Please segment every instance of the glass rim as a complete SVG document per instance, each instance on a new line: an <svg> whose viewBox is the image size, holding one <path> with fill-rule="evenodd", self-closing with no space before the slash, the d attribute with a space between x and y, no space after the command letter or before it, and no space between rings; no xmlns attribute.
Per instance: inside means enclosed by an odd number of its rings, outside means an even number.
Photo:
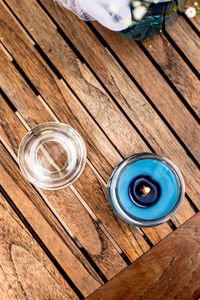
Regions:
<svg viewBox="0 0 200 300"><path fill-rule="evenodd" d="M87 151L85 143L81 135L74 128L67 124L54 121L49 122L45 122L37 125L28 131L22 139L19 146L18 151L18 163L21 171L24 176L29 182L38 187L42 189L49 190L57 190L62 189L74 183L79 177L82 173L84 169L86 163L87 157ZM71 170L71 174L69 178L67 178L68 173L64 174L64 171L60 178L58 177L48 181L44 182L32 172L30 167L27 162L27 156L28 158L27 150L28 144L33 142L37 144L37 135L43 133L48 130L54 133L59 133L69 138L76 144L77 152L75 153L70 153L75 157L79 155L78 165L75 170ZM53 141L56 143L60 143L58 140L50 139L46 141L49 142ZM34 153L36 156L36 149Z"/></svg>

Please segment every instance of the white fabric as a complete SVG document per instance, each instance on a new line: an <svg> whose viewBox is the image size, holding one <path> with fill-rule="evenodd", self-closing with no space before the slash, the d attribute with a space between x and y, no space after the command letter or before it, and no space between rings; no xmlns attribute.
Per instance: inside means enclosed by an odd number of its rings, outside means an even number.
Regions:
<svg viewBox="0 0 200 300"><path fill-rule="evenodd" d="M114 31L120 31L127 28L127 24L131 24L131 12L129 4L129 0L56 0L56 1L76 14L83 20L96 20L104 26Z"/></svg>
<svg viewBox="0 0 200 300"><path fill-rule="evenodd" d="M91 21L96 20L104 26L114 31L120 31L125 29L131 25L132 21L131 11L130 6L130 0L54 0L56 1L79 16L83 20L87 21ZM143 6L138 7L135 7L135 13L133 10L133 14L136 20L140 20L143 16L147 9ZM171 0L144 0L150 3L167 2ZM139 9L140 11L140 16L141 18L137 18ZM135 3L140 3L142 6L142 2L139 0ZM142 9L143 13L141 14Z"/></svg>

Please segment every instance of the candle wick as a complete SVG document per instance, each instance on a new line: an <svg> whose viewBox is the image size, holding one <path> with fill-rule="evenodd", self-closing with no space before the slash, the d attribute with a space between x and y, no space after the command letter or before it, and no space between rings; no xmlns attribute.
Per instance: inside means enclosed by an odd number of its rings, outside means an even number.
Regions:
<svg viewBox="0 0 200 300"><path fill-rule="evenodd" d="M144 186L141 188L141 190L144 195L148 195L150 193L151 189L150 187Z"/></svg>

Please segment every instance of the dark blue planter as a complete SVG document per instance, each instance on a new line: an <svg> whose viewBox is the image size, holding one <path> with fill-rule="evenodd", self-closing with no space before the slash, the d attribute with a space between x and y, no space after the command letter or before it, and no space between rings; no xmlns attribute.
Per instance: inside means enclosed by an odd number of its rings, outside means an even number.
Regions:
<svg viewBox="0 0 200 300"><path fill-rule="evenodd" d="M178 15L173 10L174 7L177 6L177 2L173 1L168 1L170 2L163 2L156 4L150 4L149 8L147 13L142 20L134 22L133 25L122 31L119 34L129 39L136 40L143 40L154 36L158 34L171 24L176 20ZM143 3L149 3L144 1L143 1Z"/></svg>

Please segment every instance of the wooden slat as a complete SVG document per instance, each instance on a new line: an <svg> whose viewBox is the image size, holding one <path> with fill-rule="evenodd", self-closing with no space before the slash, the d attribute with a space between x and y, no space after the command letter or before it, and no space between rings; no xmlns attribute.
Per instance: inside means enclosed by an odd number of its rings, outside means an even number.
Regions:
<svg viewBox="0 0 200 300"><path fill-rule="evenodd" d="M176 227L178 227L182 224L183 224L182 220L184 219L187 220L191 218L195 213L191 206L189 202L186 201L186 199L184 199L179 210L179 213L174 215L171 220L172 220Z"/></svg>
<svg viewBox="0 0 200 300"><path fill-rule="evenodd" d="M117 251L102 231L92 219L84 207L70 189L47 192L43 192L54 211L59 216L62 223L70 229L75 237L87 251L107 278L109 279L123 269L126 265ZM25 129L18 119L1 98L0 100L1 109L0 113L2 124L0 128L0 134L5 143L10 147L10 145L16 154L20 142L26 132ZM88 233L88 228L90 229Z"/></svg>
<svg viewBox="0 0 200 300"><path fill-rule="evenodd" d="M189 59L193 66L199 73L200 71L200 44L199 39L196 33L192 30L191 29L190 25L184 20L183 16L180 16L177 21L172 25L174 26L169 27L168 32L171 37L186 56Z"/></svg>
<svg viewBox="0 0 200 300"><path fill-rule="evenodd" d="M104 299L109 300L119 300L117 299L136 300L142 299L151 300L155 299L160 300L166 299L189 300L199 299L200 293L199 281L200 273L200 246L199 242L200 236L200 215L199 213L183 225L172 234L161 242L146 254L144 255L97 291L87 298L89 300L100 300Z"/></svg>
<svg viewBox="0 0 200 300"><path fill-rule="evenodd" d="M190 20L200 33L200 20L199 16L195 16L197 17L190 19Z"/></svg>
<svg viewBox="0 0 200 300"><path fill-rule="evenodd" d="M182 139L196 158L200 160L200 150L195 141L199 138L198 133L199 128L197 123L176 95L163 78L144 54L134 42L127 40L112 32L100 26L97 26L103 36L125 65L128 70L141 86L170 124ZM143 123L148 114L149 106L136 87L127 76L113 58L106 50L84 22L80 20L74 15L70 13L65 9L62 10L59 6L52 1L42 0L42 2L61 27L69 39L84 57L107 88L112 94L123 108L131 114L134 122L137 126L136 117L138 113L143 116ZM177 122L173 115L176 114L180 122ZM42 45L43 43L37 35L37 40ZM55 55L51 56L51 60L55 59ZM65 73L61 74L68 80ZM140 104L140 109L137 108L137 103ZM135 106L138 112L133 112ZM24 21L26 25L31 22ZM143 105L146 110L141 110ZM59 66L57 60L55 65ZM16 11L20 9L15 8Z"/></svg>
<svg viewBox="0 0 200 300"><path fill-rule="evenodd" d="M27 46L25 46L20 42L19 37L17 41L16 36L10 31L6 38L5 32L6 28L4 27L4 42L8 48L16 58L17 60L27 73L31 79L36 85L51 107L53 106L53 110L64 122L71 123L71 116L66 119L66 114L68 114L65 108L66 106L66 102L63 98L63 94L67 100L69 106L71 101L71 105L70 112L71 114L73 109L74 113L79 115L79 120L83 113L78 106L76 108L76 100L72 99L72 95L61 85L59 83L54 77L47 72L47 66L45 69L41 62L38 67L39 62L38 60L32 64L30 70L30 61L33 61L34 57L32 51L27 52ZM158 238L161 234L163 236L164 232L167 233L167 228L169 234L171 231L170 227L165 224L151 231L156 231L156 235ZM118 222L115 227L110 221L108 224L109 225L108 230L112 232L113 238L116 238L114 232L118 232L117 235L117 240L119 237L119 233ZM134 141L137 141L137 135L135 139L133 135L133 139L128 139L129 144L129 148L126 146L124 151L131 151L132 148L137 146ZM103 138L99 140L100 135L98 132L98 138L94 140L102 143L104 149L109 149L109 146L105 148L106 141ZM127 124L126 119L119 116L121 120L124 124L125 129L129 129L131 136L132 130ZM104 198L105 206L109 212L110 209L104 194L100 193L101 202ZM136 252L140 253L141 251L140 246L143 250L145 244L141 238L136 241L141 241L141 244ZM118 119L117 109L112 105L110 109L110 113L112 110L112 115L116 111L115 119ZM104 210L99 216L99 212L97 208L97 214L100 219L103 223L105 222L104 215ZM131 236L128 234L129 230L127 230L126 234L131 241L131 244L133 241L135 246L138 242L134 241L134 235ZM91 146L91 135L89 138L84 132L83 132L86 141L89 139L89 146ZM95 178L93 172L89 172L94 178L95 186L98 187L99 183ZM106 123L104 128L113 135L113 130L109 131L108 125L106 129ZM12 22L8 17L2 19L9 19L9 26L11 26ZM143 151L148 151L148 147L143 146ZM115 151L112 149L112 154L111 161L114 156ZM78 126L78 130L82 133L82 127ZM97 117L102 115L100 113L95 112ZM87 119L87 124L85 124L84 128L87 128L88 124L88 116ZM22 55L22 48L26 49L26 50ZM34 69L37 75L33 77ZM105 158L106 156L108 161L108 153L105 153ZM76 122L71 125L77 127ZM102 173L98 164L97 166L99 171ZM88 190L90 196L91 185ZM81 185L81 189L85 190L84 189L84 185ZM11 45L14 45L14 52L12 49ZM88 132L92 132L90 128L88 128ZM94 158L93 163L96 164L96 160ZM91 202L90 197L86 200ZM137 145L140 147L139 139ZM20 45L19 50L16 45ZM44 86L44 80L46 80L46 84ZM106 106L107 111L110 106ZM94 125L92 125L93 131L94 133ZM106 176L106 180L108 180L109 176ZM165 228L165 231L163 232L162 228ZM132 246L130 251L133 252ZM95 148L92 148L93 152L94 152ZM53 91L51 96L50 91ZM59 98L60 91L62 92ZM84 117L83 121L87 118L83 116ZM96 82L93 83L97 86ZM97 147L100 148L98 143ZM56 86L54 82L54 81L56 81ZM103 173L103 174L105 178L105 173ZM13 37L10 39L11 35ZM22 56L20 60L20 55ZM94 207L92 202L92 207ZM59 89L56 87L59 86ZM162 234L159 233L162 231ZM107 161L103 164L107 163ZM147 247L144 248L146 250ZM127 253L127 249L125 252ZM37 68L34 67L37 66ZM51 100L54 99L54 101Z"/></svg>
<svg viewBox="0 0 200 300"><path fill-rule="evenodd" d="M5 300L10 299L14 300L21 299L56 299L79 299L73 291L63 278L47 256L30 234L26 228L18 217L8 204L3 196L0 193L0 273L0 298Z"/></svg>
<svg viewBox="0 0 200 300"><path fill-rule="evenodd" d="M95 221L90 216L87 211L81 203L70 189L64 189L64 190L52 192L46 192L45 194L48 198L51 203L62 219L68 225L70 229L81 244L87 251L90 256L91 256L108 280L111 278L122 270L126 267L126 263L122 258L101 229Z"/></svg>
<svg viewBox="0 0 200 300"><path fill-rule="evenodd" d="M185 176L187 191L192 200L199 206L199 191L197 187L200 180L199 171L178 142L152 108L137 90L131 85L129 85L130 80L128 78L124 79L118 67L113 71L114 65L112 64L111 69L112 77L117 76L114 81L108 81L110 87L113 87L114 93L120 102L120 104L129 116L137 126L140 131L152 145L158 153L165 155L172 159L179 167ZM16 3L14 0L10 0L9 3L27 28L32 28L31 32L40 45L52 61L70 84L79 85L79 77L76 75L76 81L71 79L74 78L73 73L68 72L76 65L76 59L71 60L73 52L69 52L69 50L61 41L53 28L50 28L50 24L47 17L43 13L35 2L30 1L25 3L21 0ZM47 35L40 35L41 30L37 26L36 18L38 15L43 16L43 27L46 22L46 26L44 31ZM200 152L197 141L199 140L199 131L195 131L190 137L197 152ZM35 15L27 17L28 11L37 12ZM109 119L110 123L115 124L115 118L112 122L112 112ZM94 45L91 49L95 48L96 53L99 46L102 52L103 51L98 42L97 50ZM111 77L109 72L106 76L105 72L101 75L108 79L107 76ZM116 86L116 80L121 88L119 90ZM80 93L80 97L83 98L86 94ZM61 61L60 57L68 58ZM134 100L135 93L137 93L137 97ZM29 7L29 4L33 8L32 11ZM93 105L99 104L93 101ZM179 122L180 126L185 123ZM97 58L93 60L97 63ZM89 49L85 52L90 53ZM50 51L47 49L55 49ZM94 57L94 53L90 56ZM106 63L108 66L108 59ZM86 46L86 40L84 44ZM123 93L123 98L121 95Z"/></svg>
<svg viewBox="0 0 200 300"><path fill-rule="evenodd" d="M89 294L97 288L99 287L102 282L96 273L92 269L86 260L75 246L69 237L64 233L59 223L44 203L37 193L23 178L16 165L5 151L1 145L0 147L0 183L9 196L32 227L48 249L83 294L85 296Z"/></svg>
<svg viewBox="0 0 200 300"><path fill-rule="evenodd" d="M184 61L178 54L172 46L164 36L156 36L150 40L146 40L143 44L155 60L163 70L168 77L187 101L199 117L200 117L199 97L200 93L200 86L199 81L191 70ZM168 99L171 101L172 103L172 99Z"/></svg>

